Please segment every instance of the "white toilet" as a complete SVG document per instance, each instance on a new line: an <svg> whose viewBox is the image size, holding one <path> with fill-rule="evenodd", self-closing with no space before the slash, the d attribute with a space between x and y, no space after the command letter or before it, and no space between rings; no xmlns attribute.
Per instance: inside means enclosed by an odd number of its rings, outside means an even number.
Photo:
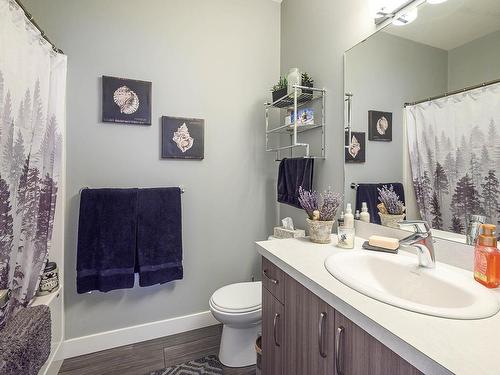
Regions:
<svg viewBox="0 0 500 375"><path fill-rule="evenodd" d="M261 282L245 282L228 285L221 288L214 292L209 302L210 308L212 313L217 320L223 324L223 329L219 354L219 359L222 364L229 367L243 367L252 365L256 363L255 342L261 331L262 303L262 299Z"/></svg>

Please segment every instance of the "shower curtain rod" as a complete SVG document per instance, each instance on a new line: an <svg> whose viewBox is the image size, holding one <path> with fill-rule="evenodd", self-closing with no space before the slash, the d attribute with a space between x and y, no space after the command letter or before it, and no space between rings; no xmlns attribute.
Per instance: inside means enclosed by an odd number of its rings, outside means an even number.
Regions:
<svg viewBox="0 0 500 375"><path fill-rule="evenodd" d="M491 85L498 83L500 83L500 79L496 79L496 80L486 82L476 85L453 91L448 92L443 94L418 101L407 103L404 104L404 107L411 106L442 98L457 94L463 93L469 91L479 88L485 87Z"/></svg>
<svg viewBox="0 0 500 375"><path fill-rule="evenodd" d="M23 12L24 12L25 16L34 27L41 33L41 37L44 39L51 45L54 52L64 54L64 52L60 49L49 39L45 33L41 28L36 22L33 17L27 10L21 2L20 0L10 0L19 6Z"/></svg>

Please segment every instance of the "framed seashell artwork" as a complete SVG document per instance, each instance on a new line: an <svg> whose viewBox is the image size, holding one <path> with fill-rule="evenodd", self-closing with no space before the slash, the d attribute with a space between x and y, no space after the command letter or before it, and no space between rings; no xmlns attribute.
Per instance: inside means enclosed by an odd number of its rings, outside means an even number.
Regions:
<svg viewBox="0 0 500 375"><path fill-rule="evenodd" d="M204 158L204 120L202 119L162 116L162 134L161 157L167 159L167 158L180 159L196 159L200 160Z"/></svg>
<svg viewBox="0 0 500 375"><path fill-rule="evenodd" d="M392 141L392 112L385 112L370 110L368 113L368 139L371 141L384 141L388 142Z"/></svg>
<svg viewBox="0 0 500 375"><path fill-rule="evenodd" d="M151 125L151 116L152 108L151 104L152 96L152 84L151 82L114 77L106 76L102 76L102 121L106 122L128 124L147 125Z"/></svg>
<svg viewBox="0 0 500 375"><path fill-rule="evenodd" d="M351 132L351 138L349 141L346 133L345 140L345 144L349 146L345 148L345 163L364 163L366 160L366 132Z"/></svg>

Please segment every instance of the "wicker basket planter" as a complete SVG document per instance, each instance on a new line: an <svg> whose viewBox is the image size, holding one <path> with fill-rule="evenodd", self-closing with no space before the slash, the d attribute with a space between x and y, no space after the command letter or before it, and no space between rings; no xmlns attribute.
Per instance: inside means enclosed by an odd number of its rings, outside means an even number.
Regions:
<svg viewBox="0 0 500 375"><path fill-rule="evenodd" d="M378 214L379 214L381 220L381 224L384 226L399 229L399 225L398 222L404 220L405 216L405 214L395 215L387 214L383 214L379 212Z"/></svg>
<svg viewBox="0 0 500 375"><path fill-rule="evenodd" d="M331 242L331 234L334 222L335 221L328 221L310 220L308 217L306 220L310 239L312 242L322 244L327 244Z"/></svg>

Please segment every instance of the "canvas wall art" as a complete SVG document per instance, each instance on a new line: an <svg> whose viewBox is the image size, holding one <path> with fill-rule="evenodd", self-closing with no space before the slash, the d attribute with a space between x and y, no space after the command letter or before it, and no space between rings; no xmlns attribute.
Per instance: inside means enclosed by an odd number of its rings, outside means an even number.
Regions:
<svg viewBox="0 0 500 375"><path fill-rule="evenodd" d="M366 160L366 132L351 132L351 136L350 143L346 133L346 145L349 145L345 149L345 163L364 163Z"/></svg>
<svg viewBox="0 0 500 375"><path fill-rule="evenodd" d="M127 124L147 125L151 125L151 114L152 84L151 82L128 79L107 76L103 76L102 79L102 121L107 122Z"/></svg>
<svg viewBox="0 0 500 375"><path fill-rule="evenodd" d="M200 160L204 158L204 119L187 118L162 116L162 135L161 158L188 159L198 159Z"/></svg>
<svg viewBox="0 0 500 375"><path fill-rule="evenodd" d="M375 111L371 110L368 114L369 122L369 141L385 141L389 142L392 141L392 112L387 112Z"/></svg>

